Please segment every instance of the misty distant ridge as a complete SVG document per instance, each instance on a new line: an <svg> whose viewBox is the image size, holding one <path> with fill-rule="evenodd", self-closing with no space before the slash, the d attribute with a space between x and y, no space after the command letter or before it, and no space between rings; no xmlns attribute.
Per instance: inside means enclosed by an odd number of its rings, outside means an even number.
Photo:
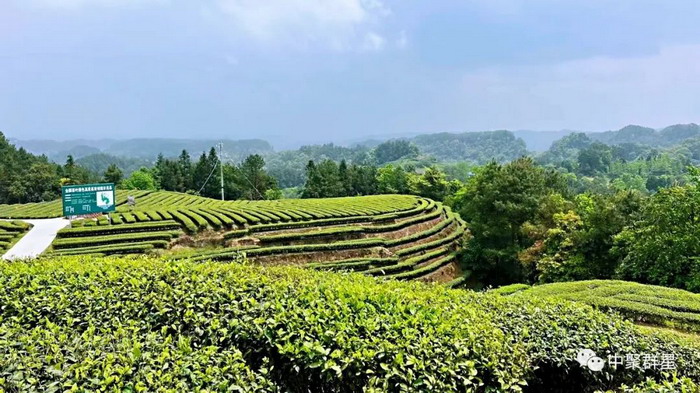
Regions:
<svg viewBox="0 0 700 393"><path fill-rule="evenodd" d="M69 154L77 159L91 155L102 154L118 157L126 157L153 160L158 154L162 154L166 157L177 157L183 149L194 155L198 155L209 150L221 142L224 146L224 154L229 160L237 161L251 154L262 154L271 153L275 150L269 142L259 139L236 140L218 139L203 139L153 138L135 138L137 139L114 140L110 139L98 140L89 140L81 139L61 141L45 140L26 140L10 139L10 142L34 154L43 154L53 161L62 162Z"/></svg>
<svg viewBox="0 0 700 393"><path fill-rule="evenodd" d="M634 143L664 147L679 143L687 139L700 136L700 126L694 123L688 124L679 124L670 126L657 130L652 128L635 125L629 125L617 131L609 131L597 133L587 133L593 139L611 145L626 143Z"/></svg>
<svg viewBox="0 0 700 393"><path fill-rule="evenodd" d="M93 140L85 139L77 139L61 141L9 139L12 143L34 154L45 154L53 161L62 162L68 154L78 158L99 154L105 154L118 157L129 157L152 160L159 154L169 157L175 157L184 149L194 155L198 155L223 141L224 146L224 155L228 160L237 161L251 154L269 154L275 152L272 144L264 139L252 139L240 140L222 139L137 138L124 140L106 139ZM449 148L450 143L467 144L495 144L503 142L505 137L510 145L515 144L513 154L532 152L540 153L549 149L552 143L573 133L582 131L569 130L549 131L519 130L496 130L494 131L474 131L458 133L447 132L418 134L410 133L370 137L363 140L345 141L316 141L315 144L333 143L343 146L365 146L370 148L390 139L405 139L416 143L422 150L430 154L431 150ZM693 123L678 124L659 129L630 124L618 130L599 132L583 132L592 139L610 145L632 143L663 147L670 146L691 138L700 137L700 125ZM283 144L289 146L295 145L293 141L288 141Z"/></svg>

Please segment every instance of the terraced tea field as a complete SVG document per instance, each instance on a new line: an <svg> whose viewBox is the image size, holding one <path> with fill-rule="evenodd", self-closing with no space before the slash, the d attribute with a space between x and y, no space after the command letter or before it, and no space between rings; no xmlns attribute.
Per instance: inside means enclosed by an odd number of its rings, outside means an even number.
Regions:
<svg viewBox="0 0 700 393"><path fill-rule="evenodd" d="M251 261L266 265L297 264L324 270L340 270L361 271L369 275L437 282L455 285L460 283L464 275L454 257L465 234L465 223L447 207L424 198L404 195L388 195L340 198L267 201L222 201L173 192L136 192L136 207L126 206L127 192L119 191L117 197L117 212L96 218L74 221L72 227L60 231L49 253L54 256L88 254L100 255L146 253L156 249L174 259L230 261L239 258L243 251ZM46 203L0 206L0 217L52 217L60 213L60 201ZM210 246L205 251L193 245L204 237Z"/></svg>
<svg viewBox="0 0 700 393"><path fill-rule="evenodd" d="M22 204L0 205L0 218L13 219L32 219L51 218L62 217L61 199L50 202L46 202ZM119 190L117 193L117 204L122 205L126 204L127 196L132 194L138 198L148 195L150 191L125 191Z"/></svg>
<svg viewBox="0 0 700 393"><path fill-rule="evenodd" d="M515 296L521 296L541 298L559 298L588 304L600 309L614 311L638 323L700 333L700 294L696 294L682 290L623 281L605 280L593 280L573 282L548 284L536 286L529 288L524 285L516 285L497 289L493 292L507 294L511 293Z"/></svg>
<svg viewBox="0 0 700 393"><path fill-rule="evenodd" d="M20 221L0 221L0 256L6 252L29 228L28 224L24 223Z"/></svg>
<svg viewBox="0 0 700 393"><path fill-rule="evenodd" d="M264 264L304 264L319 269L361 271L369 275L447 283L462 275L455 260L455 254L465 233L465 226L462 220L447 207L429 200L416 198L417 205L411 209L372 216L365 215L282 223L260 224L224 233L228 249L194 254L188 254L174 257L181 259L226 261L235 259L240 251L244 251L249 259Z"/></svg>

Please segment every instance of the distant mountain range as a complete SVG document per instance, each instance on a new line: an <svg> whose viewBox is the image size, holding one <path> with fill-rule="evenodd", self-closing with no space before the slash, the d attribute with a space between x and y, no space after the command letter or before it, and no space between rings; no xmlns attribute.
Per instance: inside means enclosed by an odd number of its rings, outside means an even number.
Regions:
<svg viewBox="0 0 700 393"><path fill-rule="evenodd" d="M169 157L175 157L185 148L193 157L201 154L220 142L224 142L224 155L227 160L239 161L251 154L271 155L275 152L272 145L267 141L260 139L238 140L151 138L115 140L110 139L94 140L79 139L63 141L43 140L9 140L14 144L34 154L44 154L54 161L61 163L65 161L67 155L72 155L76 159L96 155L104 155L152 160L159 154ZM440 160L469 160L477 162L493 159L500 161L509 159L533 152L537 153L545 151L551 147L552 143L576 131L571 130L545 131L518 130L513 131L512 130L453 133L410 134L397 138L409 140L418 145L422 153L429 154ZM642 126L630 125L614 131L596 132L585 132L591 139L611 145L631 143L656 147L666 147L678 144L690 138L700 137L700 126L695 123L674 125L658 130ZM347 145L372 147L390 138L377 137L363 141L357 141Z"/></svg>
<svg viewBox="0 0 700 393"><path fill-rule="evenodd" d="M209 151L211 147L223 143L223 153L228 160L239 161L251 154L265 154L274 152L272 146L266 141L258 139L242 140L185 139L165 138L144 138L140 139L116 140L105 139L101 140L82 140L84 139L62 141L44 140L23 140L11 139L10 142L34 154L45 155L53 161L63 163L69 154L76 159L99 154L106 154L112 156L154 160L158 154L162 154L166 157L176 157L185 149L193 156Z"/></svg>
<svg viewBox="0 0 700 393"><path fill-rule="evenodd" d="M629 125L617 131L609 131L598 133L586 133L590 138L609 145L614 145L626 143L633 143L658 147L666 147L678 144L688 139L700 136L700 126L691 122L690 124L679 124L666 127L660 130L636 125Z"/></svg>

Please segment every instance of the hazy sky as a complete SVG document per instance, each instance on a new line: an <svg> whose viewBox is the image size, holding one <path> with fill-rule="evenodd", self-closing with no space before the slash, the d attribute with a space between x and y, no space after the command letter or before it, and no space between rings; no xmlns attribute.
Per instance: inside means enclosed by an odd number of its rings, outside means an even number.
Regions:
<svg viewBox="0 0 700 393"><path fill-rule="evenodd" d="M700 1L696 0L288 0L0 0L0 130L15 138L194 137L287 138L299 141L349 140L371 135L503 129L616 129L630 123L657 127L700 120Z"/></svg>

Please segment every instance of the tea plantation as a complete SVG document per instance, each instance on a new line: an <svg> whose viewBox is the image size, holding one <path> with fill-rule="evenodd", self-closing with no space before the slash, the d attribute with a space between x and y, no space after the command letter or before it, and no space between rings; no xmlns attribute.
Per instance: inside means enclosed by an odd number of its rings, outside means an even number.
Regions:
<svg viewBox="0 0 700 393"><path fill-rule="evenodd" d="M515 296L542 298L559 298L588 304L600 309L613 311L619 313L632 320L640 323L677 329L696 333L700 332L700 295L682 290L623 281L605 280L591 280L550 284L535 286L530 288L525 285L514 285L497 289L492 292L506 294L511 293Z"/></svg>
<svg viewBox="0 0 700 393"><path fill-rule="evenodd" d="M440 286L394 281L381 282L360 274L339 274L292 267L262 267L245 264L182 260L177 262L147 257L111 258L72 256L0 264L0 387L2 391L81 392L225 392L590 392L640 384L626 391L644 391L646 385L698 388L690 381L700 379L700 350L666 335L645 333L630 323L577 303L447 289ZM674 353L678 357L676 376L663 377L661 372L612 367L596 373L579 365L574 359L578 348L590 348L602 357L617 353Z"/></svg>
<svg viewBox="0 0 700 393"><path fill-rule="evenodd" d="M262 264L300 264L323 270L362 271L369 275L437 282L453 285L461 283L469 273L461 271L455 257L465 233L465 223L447 207L428 199L405 195L389 195L320 199L265 201L222 201L173 192L131 192L136 198L136 206L126 206L127 192L117 191L118 211L95 219L73 221L72 227L60 231L48 254L55 256L82 255L141 254L159 250L175 259L231 261L244 252L251 261ZM45 203L0 206L0 217L23 218L51 217L60 211L60 201ZM196 245L204 242L208 246L204 249Z"/></svg>
<svg viewBox="0 0 700 393"><path fill-rule="evenodd" d="M23 222L19 221L0 221L0 256L7 250L29 229L29 225Z"/></svg>

